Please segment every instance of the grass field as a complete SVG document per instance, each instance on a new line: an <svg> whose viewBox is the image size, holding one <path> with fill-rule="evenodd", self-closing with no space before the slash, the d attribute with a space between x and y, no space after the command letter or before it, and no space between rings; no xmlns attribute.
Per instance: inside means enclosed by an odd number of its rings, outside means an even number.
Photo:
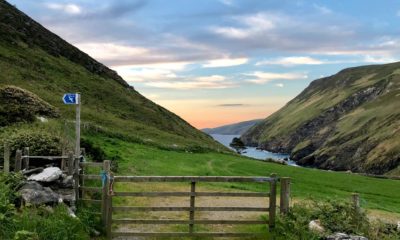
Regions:
<svg viewBox="0 0 400 240"><path fill-rule="evenodd" d="M92 141L102 146L109 158L118 158L119 171L116 175L183 175L250 176L268 176L272 173L276 173L280 176L291 177L292 181L292 197L297 200L313 198L320 199L348 199L353 191L360 194L362 207L400 214L400 181L395 180L377 179L351 174L280 165L253 160L243 156L215 153L198 153L178 152L163 150L151 147L104 137L92 137ZM209 187L235 188L245 190L260 191L265 190L264 186L247 184L228 184L209 185Z"/></svg>

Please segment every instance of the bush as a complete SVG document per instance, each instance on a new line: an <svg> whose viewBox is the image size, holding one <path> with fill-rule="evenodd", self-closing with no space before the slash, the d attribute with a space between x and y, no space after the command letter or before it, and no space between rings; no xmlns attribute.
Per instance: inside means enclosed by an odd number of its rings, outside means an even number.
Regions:
<svg viewBox="0 0 400 240"><path fill-rule="evenodd" d="M312 200L305 203L297 204L292 207L287 215L277 217L276 229L277 239L290 239L294 240L303 239L305 240L322 239L327 235L339 232L355 235L361 235L367 237L371 240L386 239L400 239L399 234L395 229L395 227L379 222L370 222L365 211L355 211L352 204L349 202L335 200L321 201L316 201ZM325 230L324 234L320 234L309 230L308 226L309 222L317 219L320 221Z"/></svg>
<svg viewBox="0 0 400 240"><path fill-rule="evenodd" d="M90 139L83 138L82 140L81 138L81 147L84 148L85 148L86 155L90 157L95 161L99 162L105 160L106 156L105 152L101 149L101 147L92 142Z"/></svg>
<svg viewBox="0 0 400 240"><path fill-rule="evenodd" d="M13 133L7 137L7 141L9 145L13 157L16 150L21 149L21 150L25 147L30 147L30 155L43 155L48 156L46 155L54 156L61 155L61 137L41 130L24 130L22 131L18 131ZM1 144L1 149L5 140L3 137Z"/></svg>

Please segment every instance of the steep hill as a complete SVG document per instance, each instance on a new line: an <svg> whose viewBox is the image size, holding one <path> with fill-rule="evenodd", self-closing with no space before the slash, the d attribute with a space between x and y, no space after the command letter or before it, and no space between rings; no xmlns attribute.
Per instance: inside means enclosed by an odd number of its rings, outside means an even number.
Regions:
<svg viewBox="0 0 400 240"><path fill-rule="evenodd" d="M231 124L222 126L214 128L210 128L200 129L204 132L208 134L212 134L231 135L240 135L247 131L250 127L254 126L257 123L261 122L261 119L255 119L257 120L252 120Z"/></svg>
<svg viewBox="0 0 400 240"><path fill-rule="evenodd" d="M327 169L342 170L348 170L381 174L386 173L398 174L400 161L400 62L390 64L366 66L345 69L332 76L313 81L304 91L278 111L244 133L241 138L246 144L260 147L270 151L291 153L291 157L299 164Z"/></svg>
<svg viewBox="0 0 400 240"><path fill-rule="evenodd" d="M210 137L196 129L176 115L147 99L130 86L114 71L108 68L51 32L5 1L0 0L0 87L12 85L29 91L56 108L60 112L61 118L54 121L69 121L74 119L74 107L62 105L61 96L66 92L80 92L82 96L82 108L83 130L87 132L99 132L123 138L165 147L198 149L199 147L213 149L225 149ZM7 104L6 100L2 100L1 105Z"/></svg>

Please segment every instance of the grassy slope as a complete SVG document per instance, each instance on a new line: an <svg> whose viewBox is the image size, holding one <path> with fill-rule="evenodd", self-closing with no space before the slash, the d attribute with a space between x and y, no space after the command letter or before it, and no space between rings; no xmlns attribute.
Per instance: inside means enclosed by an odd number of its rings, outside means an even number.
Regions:
<svg viewBox="0 0 400 240"><path fill-rule="evenodd" d="M109 157L118 155L121 159L119 163L120 171L116 174L125 175L221 175L232 176L236 175L251 176L268 176L272 173L276 173L280 176L287 176L292 178L292 196L297 199L302 199L310 197L322 199L322 198L329 199L335 198L346 199L354 192L359 192L363 200L362 205L368 208L400 213L400 192L395 190L399 185L399 181L378 179L349 174L273 164L254 160L234 155L215 153L181 153L156 149L144 145L134 144L104 137L93 137L92 140L104 147ZM223 187L228 189L233 188L248 190L265 191L265 186L257 185L231 184L222 184L215 187Z"/></svg>
<svg viewBox="0 0 400 240"><path fill-rule="evenodd" d="M96 74L81 62L90 61L90 66L101 65L104 70L111 71L42 27L36 23L25 25L25 21L32 21L24 15L0 0L0 12L5 19L0 22L0 87L6 85L14 85L30 91L61 110L62 119L74 119L74 107L61 104L61 96L66 92L81 92L83 106L82 113L85 129L99 129L107 133L132 139L142 142L176 148L199 147L218 149L224 148L207 135L202 133L174 114L145 98L133 89L123 84L117 75L100 73ZM75 52L77 56L75 60L67 53L51 54L50 50L43 47L48 38L62 47ZM41 32L31 40L29 34ZM10 13L12 17L5 15ZM34 30L30 29L31 25Z"/></svg>
<svg viewBox="0 0 400 240"><path fill-rule="evenodd" d="M371 167L392 158L400 153L400 140L399 136L400 126L400 63L394 63L385 65L368 66L346 69L333 76L317 80L313 82L300 94L281 109L254 127L244 134L251 137L253 142L263 143L275 138L284 138L292 133L300 126L306 122L316 117L324 111L347 98L352 94L385 79L391 81L385 92L385 93L373 101L363 105L355 110L345 115L339 119L336 125L335 134L328 139L324 147L319 150L318 154L327 153L334 156L334 151L338 149L334 142L342 142L347 138L352 138L352 144L367 139L382 142L368 154L366 164ZM299 143L298 148L302 145L307 145L304 143ZM355 134L357 138L351 137ZM345 147L346 143L341 146Z"/></svg>

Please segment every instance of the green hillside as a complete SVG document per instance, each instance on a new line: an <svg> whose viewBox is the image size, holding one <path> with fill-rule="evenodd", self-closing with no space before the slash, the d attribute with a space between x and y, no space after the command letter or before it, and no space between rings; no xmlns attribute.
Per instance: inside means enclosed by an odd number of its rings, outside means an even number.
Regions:
<svg viewBox="0 0 400 240"><path fill-rule="evenodd" d="M367 66L346 69L332 76L313 81L304 91L278 111L242 135L242 139L249 145L256 145L268 150L282 152L291 152L291 157L300 164L319 167L324 169L347 170L376 173L380 174L385 173L398 174L400 161L400 62L391 64Z"/></svg>
<svg viewBox="0 0 400 240"><path fill-rule="evenodd" d="M24 14L6 2L1 0L0 5L0 88L10 85L19 87L37 95L44 101L53 106L60 112L60 117L53 121L48 125L57 125L62 129L66 122L73 126L71 122L74 118L74 107L62 104L61 97L65 92L80 92L82 96L82 114L84 135L93 131L130 140L168 148L187 150L212 149L225 149L210 137L194 128L178 116L145 98L129 85L116 73L47 30ZM7 104L7 99L3 99L1 105Z"/></svg>
<svg viewBox="0 0 400 240"><path fill-rule="evenodd" d="M231 124L222 126L214 128L210 128L202 129L202 131L208 134L212 134L231 135L240 135L242 134L257 123L261 122L261 119L255 119L257 120L252 120Z"/></svg>

